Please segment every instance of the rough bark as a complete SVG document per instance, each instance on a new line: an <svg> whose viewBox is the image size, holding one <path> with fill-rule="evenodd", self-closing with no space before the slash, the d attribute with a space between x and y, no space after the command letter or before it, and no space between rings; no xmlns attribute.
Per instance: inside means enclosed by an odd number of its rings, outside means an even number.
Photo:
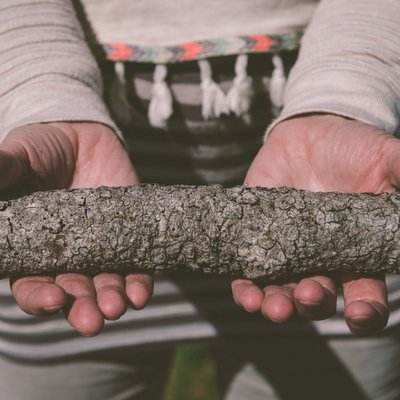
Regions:
<svg viewBox="0 0 400 400"><path fill-rule="evenodd" d="M226 189L219 186L163 186L146 185L122 188L107 188L45 192L41 192L15 200L0 202L0 276L5 277L30 274L72 272L97 273L101 271L120 271L134 270L147 271L164 270L196 271L250 278L265 278L272 280L304 274L340 271L355 271L367 273L385 272L400 272L400 195L394 193L378 195L366 194L314 193L289 189L236 188Z"/></svg>

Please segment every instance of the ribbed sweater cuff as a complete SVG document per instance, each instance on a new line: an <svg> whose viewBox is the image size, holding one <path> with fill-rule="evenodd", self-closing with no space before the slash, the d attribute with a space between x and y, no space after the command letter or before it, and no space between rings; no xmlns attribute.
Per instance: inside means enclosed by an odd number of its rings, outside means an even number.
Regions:
<svg viewBox="0 0 400 400"><path fill-rule="evenodd" d="M0 7L0 138L4 138L13 128L31 123L61 121L87 121L103 123L117 130L109 115L102 98L102 84L100 72L96 62L87 45L81 28L70 0L2 0Z"/></svg>
<svg viewBox="0 0 400 400"><path fill-rule="evenodd" d="M341 115L368 123L391 133L398 129L400 122L400 43L398 39L400 35L400 3L396 0L384 0L380 2L365 0L324 0L320 4L304 37L298 61L290 74L285 93L284 108L279 118L268 128L267 135L280 122L293 116L315 112L323 112Z"/></svg>

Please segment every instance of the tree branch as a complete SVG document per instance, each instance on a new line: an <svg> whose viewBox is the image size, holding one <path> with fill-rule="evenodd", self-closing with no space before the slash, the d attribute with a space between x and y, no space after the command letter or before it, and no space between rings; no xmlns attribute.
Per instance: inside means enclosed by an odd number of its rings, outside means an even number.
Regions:
<svg viewBox="0 0 400 400"><path fill-rule="evenodd" d="M314 193L289 189L237 188L225 189L220 186L170 186L144 185L130 187L69 190L41 192L15 200L0 202L0 277L6 277L44 273L81 272L85 273L168 270L197 271L241 277L274 280L299 275L351 271L366 273L389 272L400 272L400 196L396 193L377 195L367 194Z"/></svg>

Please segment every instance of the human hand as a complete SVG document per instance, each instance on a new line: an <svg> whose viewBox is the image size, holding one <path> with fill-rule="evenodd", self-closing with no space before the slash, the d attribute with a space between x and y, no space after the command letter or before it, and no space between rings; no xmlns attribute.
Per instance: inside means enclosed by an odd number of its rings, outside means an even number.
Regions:
<svg viewBox="0 0 400 400"><path fill-rule="evenodd" d="M36 124L18 128L9 134L0 146L0 193L67 188L129 185L138 183L138 179L127 154L122 145L111 129L103 125L94 123L49 123L47 124ZM103 273L92 278L84 274L69 273L55 276L28 276L12 280L11 285L13 296L18 304L26 313L38 316L46 316L63 309L67 319L77 332L86 336L96 335L102 328L105 319L116 320L125 313L128 304L137 309L143 308L151 296L153 285L151 276L144 274L132 274L125 276Z"/></svg>
<svg viewBox="0 0 400 400"><path fill-rule="evenodd" d="M273 130L251 165L246 178L246 183L250 186L279 187L283 186L314 191L367 192L379 193L387 191L393 191L400 187L400 140L372 126L338 116L326 114L302 116L281 122ZM352 334L371 334L379 331L385 327L389 313L384 276L364 276L347 273L335 277L323 276L316 276L281 285L271 285L261 288L249 280L236 280L231 283L235 302L249 312L260 311L266 318L276 322L286 322L296 313L307 319L316 320L330 318L336 311L337 284L342 287L345 305L345 317Z"/></svg>

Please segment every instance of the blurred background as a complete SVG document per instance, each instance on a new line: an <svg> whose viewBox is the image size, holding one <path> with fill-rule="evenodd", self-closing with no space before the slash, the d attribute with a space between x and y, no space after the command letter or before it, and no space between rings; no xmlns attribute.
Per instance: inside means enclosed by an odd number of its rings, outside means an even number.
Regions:
<svg viewBox="0 0 400 400"><path fill-rule="evenodd" d="M215 366L212 358L205 345L199 345L185 345L178 347L171 372L165 395L163 400L220 400L215 379Z"/></svg>

